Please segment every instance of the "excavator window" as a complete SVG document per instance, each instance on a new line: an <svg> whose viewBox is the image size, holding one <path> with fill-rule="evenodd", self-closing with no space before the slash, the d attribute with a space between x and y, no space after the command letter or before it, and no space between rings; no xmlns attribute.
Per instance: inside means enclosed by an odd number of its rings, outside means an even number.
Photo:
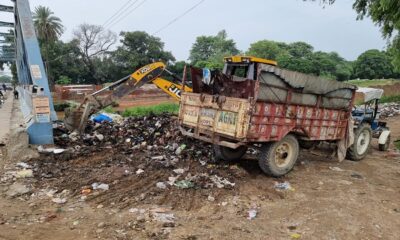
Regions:
<svg viewBox="0 0 400 240"><path fill-rule="evenodd" d="M255 80L256 73L255 70L255 63L226 63L224 67L223 73L227 75L231 75L239 77L248 79Z"/></svg>

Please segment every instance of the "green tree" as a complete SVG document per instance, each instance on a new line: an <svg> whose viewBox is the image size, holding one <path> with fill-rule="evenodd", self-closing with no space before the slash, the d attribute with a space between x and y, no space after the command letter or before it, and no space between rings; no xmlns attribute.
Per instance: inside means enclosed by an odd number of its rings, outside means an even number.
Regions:
<svg viewBox="0 0 400 240"><path fill-rule="evenodd" d="M63 85L67 85L72 83L72 79L66 76L60 76L60 77L56 82L56 84Z"/></svg>
<svg viewBox="0 0 400 240"><path fill-rule="evenodd" d="M358 19L362 19L369 16L376 25L380 26L383 37L389 41L388 50L393 52L393 56L392 63L393 63L397 71L400 71L400 16L399 12L400 6L400 0L355 0L353 6L358 14ZM322 0L325 3L332 4L337 0Z"/></svg>
<svg viewBox="0 0 400 240"><path fill-rule="evenodd" d="M284 43L279 43L274 41L266 40L262 40L251 44L249 49L246 54L248 55L266 59L276 60L277 58L286 52L288 51L283 47L287 45Z"/></svg>
<svg viewBox="0 0 400 240"><path fill-rule="evenodd" d="M222 68L223 64L223 57L232 55L236 55L240 52L236 47L236 43L232 39L228 39L226 31L222 30L215 36L199 36L196 40L191 49L189 59L192 65L199 67Z"/></svg>
<svg viewBox="0 0 400 240"><path fill-rule="evenodd" d="M393 66L390 61L390 59L386 53L375 49L373 49L365 52L360 55L357 59L354 64L354 77L364 79L371 79L388 78L393 75Z"/></svg>
<svg viewBox="0 0 400 240"><path fill-rule="evenodd" d="M44 52L44 56L45 64L47 72L49 72L49 63L48 65L49 57L49 46L52 42L57 41L62 34L64 30L64 28L61 22L61 19L53 15L55 13L51 11L49 7L39 6L34 9L33 18L34 24L38 38L40 43L45 46L42 52ZM54 80L50 76L49 80L50 88L53 89L54 85Z"/></svg>
<svg viewBox="0 0 400 240"><path fill-rule="evenodd" d="M120 34L121 38L121 44L117 49L112 55L112 57L120 71L119 77L122 77L132 73L137 69L146 65L152 62L158 61L162 61L168 65L175 61L175 59L171 52L164 50L164 44L159 37L152 36L145 32L141 31L136 31L134 32L123 32Z"/></svg>

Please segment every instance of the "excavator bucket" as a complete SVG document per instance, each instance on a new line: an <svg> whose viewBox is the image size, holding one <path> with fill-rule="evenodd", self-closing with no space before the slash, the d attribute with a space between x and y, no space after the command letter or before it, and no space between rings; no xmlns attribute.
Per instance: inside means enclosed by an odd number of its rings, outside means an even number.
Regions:
<svg viewBox="0 0 400 240"><path fill-rule="evenodd" d="M77 108L66 108L65 111L64 124L67 129L71 131L79 129L81 127L79 127L83 113L83 111Z"/></svg>

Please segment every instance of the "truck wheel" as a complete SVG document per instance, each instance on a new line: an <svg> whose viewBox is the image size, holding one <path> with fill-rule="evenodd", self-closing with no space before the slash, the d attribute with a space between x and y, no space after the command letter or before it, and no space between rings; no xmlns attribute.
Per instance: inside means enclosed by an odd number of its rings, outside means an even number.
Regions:
<svg viewBox="0 0 400 240"><path fill-rule="evenodd" d="M213 147L215 156L217 161L220 160L228 161L228 162L232 161L236 161L241 159L247 151L247 146L241 146L235 149L230 148L218 145L214 145Z"/></svg>
<svg viewBox="0 0 400 240"><path fill-rule="evenodd" d="M286 135L281 141L277 142L267 143L262 146L258 158L259 165L263 172L270 176L277 177L283 176L292 170L297 160L299 151L299 144L295 136L291 135Z"/></svg>
<svg viewBox="0 0 400 240"><path fill-rule="evenodd" d="M387 151L389 147L390 143L390 135L389 135L386 140L385 144L379 144L379 151Z"/></svg>
<svg viewBox="0 0 400 240"><path fill-rule="evenodd" d="M347 153L347 158L354 161L359 161L365 157L367 155L371 141L372 137L372 131L370 125L366 124L362 124L355 130L354 135L354 144L348 148Z"/></svg>

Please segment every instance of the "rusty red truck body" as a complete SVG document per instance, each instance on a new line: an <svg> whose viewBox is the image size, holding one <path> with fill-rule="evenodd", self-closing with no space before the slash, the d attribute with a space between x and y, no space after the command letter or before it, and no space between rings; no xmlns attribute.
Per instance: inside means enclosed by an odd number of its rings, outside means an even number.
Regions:
<svg viewBox="0 0 400 240"><path fill-rule="evenodd" d="M351 113L353 106L356 88L355 86L335 81L321 79L317 77L278 68L275 63L265 62L249 57L233 57L227 59L223 72L211 72L207 70L192 68L191 73L193 88L193 93L182 93L179 118L183 134L214 144L215 153L218 158L229 160L236 160L241 158L251 144L261 144L259 158L260 167L268 174L274 176L282 176L291 170L297 158L299 146L309 146L315 141L345 142L352 130L351 123Z"/></svg>

